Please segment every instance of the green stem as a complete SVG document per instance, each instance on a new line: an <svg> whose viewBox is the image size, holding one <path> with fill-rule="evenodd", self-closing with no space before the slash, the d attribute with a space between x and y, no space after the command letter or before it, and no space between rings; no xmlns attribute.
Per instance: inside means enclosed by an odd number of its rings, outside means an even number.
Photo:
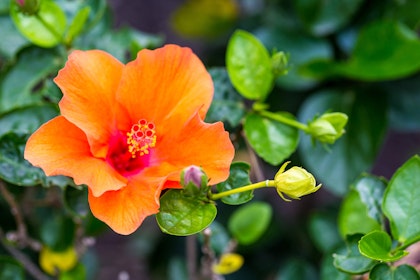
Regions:
<svg viewBox="0 0 420 280"><path fill-rule="evenodd" d="M290 118L285 117L285 116L267 111L263 110L257 112L263 116L271 119L288 125L299 129L305 132L308 132L308 127L307 125Z"/></svg>
<svg viewBox="0 0 420 280"><path fill-rule="evenodd" d="M268 187L274 187L275 185L274 180L268 180L264 181L252 184L237 188L222 192L216 194L210 193L208 197L212 200L216 200L221 198L227 196L234 194L252 190L259 188Z"/></svg>

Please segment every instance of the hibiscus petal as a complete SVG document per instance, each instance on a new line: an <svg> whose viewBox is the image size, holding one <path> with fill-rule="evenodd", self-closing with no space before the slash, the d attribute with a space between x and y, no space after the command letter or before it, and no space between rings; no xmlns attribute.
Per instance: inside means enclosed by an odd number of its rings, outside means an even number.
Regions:
<svg viewBox="0 0 420 280"><path fill-rule="evenodd" d="M120 81L121 75L124 65L109 54L105 52L97 50L89 51L72 51L64 68L60 70L57 76L54 80L63 92L63 97L59 104L63 116L82 130L84 131L90 144L92 153L98 157L105 157L108 146L107 147L109 137L115 130L116 125L115 120L115 114L124 114L124 112L118 105L115 99L116 92Z"/></svg>
<svg viewBox="0 0 420 280"><path fill-rule="evenodd" d="M162 131L169 135L173 129L179 129L176 127L169 127L165 125L167 119L175 120L178 124L182 124L198 111L203 119L210 105L213 95L213 85L211 77L198 57L188 48L184 48L174 45L167 45L162 48L154 50L141 50L138 54L137 58L132 62L128 63L124 69L121 81L121 85L118 91L117 99L126 107L131 117L133 123L143 118L153 122L157 128L157 132Z"/></svg>
<svg viewBox="0 0 420 280"><path fill-rule="evenodd" d="M59 116L46 123L42 126L28 139L23 157L34 165L42 168L47 176L62 175L73 177L76 184L87 184L95 195L101 195L104 191L117 190L126 185L127 179L114 170L111 166L101 159L94 158L91 153L85 134L74 125L61 116Z"/></svg>
<svg viewBox="0 0 420 280"><path fill-rule="evenodd" d="M156 147L156 161L162 162L159 166L151 167L171 175L168 179L170 180L179 181L180 171L191 165L200 166L206 173L210 180L210 184L215 184L224 181L228 178L229 174L230 165L234 156L234 148L229 138L229 134L224 130L223 123L219 122L218 123L210 124L203 122L198 114L197 114L179 130L178 133L164 138L160 142L158 141ZM170 125L177 126L176 122Z"/></svg>
<svg viewBox="0 0 420 280"><path fill-rule="evenodd" d="M88 198L91 210L93 215L104 222L116 232L120 234L127 235L133 233L141 224L145 218L158 212L159 208L159 199L161 191L161 186L164 182L166 178L146 178L142 176L132 177L127 186L117 191L109 191L96 198L90 190Z"/></svg>

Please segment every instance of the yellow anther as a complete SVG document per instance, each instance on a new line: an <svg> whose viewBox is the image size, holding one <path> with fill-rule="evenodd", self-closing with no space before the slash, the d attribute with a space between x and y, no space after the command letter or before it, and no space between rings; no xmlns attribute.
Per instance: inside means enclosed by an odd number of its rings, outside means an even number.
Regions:
<svg viewBox="0 0 420 280"><path fill-rule="evenodd" d="M127 133L127 138L128 150L131 154L133 159L138 155L142 156L149 154L149 149L155 147L156 143L156 138L155 127L152 122L148 122L143 119L137 123L132 126L131 131Z"/></svg>

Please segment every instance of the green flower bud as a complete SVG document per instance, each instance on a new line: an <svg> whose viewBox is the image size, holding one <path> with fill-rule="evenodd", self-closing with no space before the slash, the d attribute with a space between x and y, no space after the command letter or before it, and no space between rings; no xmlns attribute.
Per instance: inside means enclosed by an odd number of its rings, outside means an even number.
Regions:
<svg viewBox="0 0 420 280"><path fill-rule="evenodd" d="M274 75L279 76L284 75L288 73L288 61L289 55L288 55L281 51L281 52L274 53L271 58L272 64L272 68Z"/></svg>
<svg viewBox="0 0 420 280"><path fill-rule="evenodd" d="M316 186L316 182L314 176L303 168L295 166L285 171L286 166L291 162L284 162L279 171L275 176L274 180L277 191L281 198L286 201L292 201L289 199L285 199L284 194L293 199L298 199L302 196L310 194L318 190L321 186L321 184Z"/></svg>
<svg viewBox="0 0 420 280"><path fill-rule="evenodd" d="M15 0L16 5L21 13L28 15L33 15L37 13L39 9L41 0Z"/></svg>
<svg viewBox="0 0 420 280"><path fill-rule="evenodd" d="M345 131L344 128L348 120L348 116L346 114L337 112L331 113L326 113L310 122L308 125L308 133L310 133L314 139L316 139L321 142L324 143L332 144L339 138L343 135Z"/></svg>

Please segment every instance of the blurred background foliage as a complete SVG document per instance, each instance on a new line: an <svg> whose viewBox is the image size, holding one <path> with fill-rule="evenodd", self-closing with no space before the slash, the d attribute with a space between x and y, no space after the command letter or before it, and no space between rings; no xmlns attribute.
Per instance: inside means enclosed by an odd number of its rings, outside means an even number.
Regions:
<svg viewBox="0 0 420 280"><path fill-rule="evenodd" d="M288 55L288 73L278 77L265 101L272 111L288 112L304 124L327 111L345 112L349 118L345 135L333 145L314 144L302 131L285 148L291 149L280 161L289 160L311 172L323 186L319 192L289 204L273 198L272 192L258 191L253 199L271 204L274 212L262 215L270 221L252 244L239 244L237 251L245 257L244 267L225 279L352 279L350 275L368 272L376 263L364 260L356 267L348 267L347 259L360 258L357 243L361 236L373 230L384 229L384 213L393 209L390 205L380 206L388 181L402 164L420 152L420 0L294 0L203 0L167 1L73 0L42 1L40 12L44 13L59 34L60 39L16 11L16 2L0 1L0 173L2 194L0 198L0 279L32 279L42 270L46 273L53 262L63 270L59 279L124 279L128 275L133 279L186 279L185 253L186 239L162 234L151 218L134 234L128 237L117 236L91 215L86 200L87 190L74 185L70 179L62 177L46 178L42 171L23 160L23 150L27 137L40 125L58 114L57 104L62 94L51 80L63 65L70 49L104 49L125 63L131 60L141 48L155 48L165 43L175 43L191 47L206 64L215 82L215 99L207 117L209 121L223 120L237 146L237 159L251 162L251 181L274 177L279 165L246 146L243 135L244 117L255 124L249 128L262 134L273 127L259 126L250 113L251 102L240 95L230 81L226 66L226 48L234 31L240 29L250 32L272 53L282 51ZM219 254L231 239L225 226L237 207L220 204L216 223L212 224L214 251ZM72 248L84 257L71 266L72 254L67 248ZM378 266L374 274L380 278L388 272L388 267ZM33 268L31 264L39 265L40 257L47 255L50 263ZM408 268L403 267L397 273L419 277ZM418 236L420 225L416 225L411 237ZM401 217L386 216L394 223ZM410 194L417 198L414 188ZM26 257L16 259L22 252ZM58 265L67 264L71 270ZM53 257L50 252L61 252ZM205 236L199 235L199 243Z"/></svg>

